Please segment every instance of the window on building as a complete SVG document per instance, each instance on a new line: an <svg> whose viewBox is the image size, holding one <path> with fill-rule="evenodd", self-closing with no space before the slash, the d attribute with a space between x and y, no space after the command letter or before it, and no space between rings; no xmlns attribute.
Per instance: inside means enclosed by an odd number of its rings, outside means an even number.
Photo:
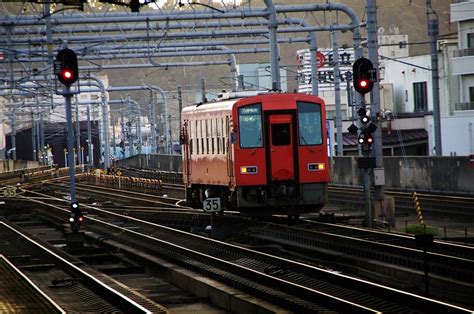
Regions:
<svg viewBox="0 0 474 314"><path fill-rule="evenodd" d="M428 107L427 98L427 82L416 82L418 83L413 83L414 91L414 111L416 112L427 111Z"/></svg>
<svg viewBox="0 0 474 314"><path fill-rule="evenodd" d="M468 33L467 36L467 48L474 48L474 33Z"/></svg>

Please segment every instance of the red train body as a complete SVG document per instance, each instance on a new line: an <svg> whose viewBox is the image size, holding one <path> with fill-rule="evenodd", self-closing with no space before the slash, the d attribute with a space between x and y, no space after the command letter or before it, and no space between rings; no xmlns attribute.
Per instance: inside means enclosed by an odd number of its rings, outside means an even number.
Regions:
<svg viewBox="0 0 474 314"><path fill-rule="evenodd" d="M186 199L193 207L200 208L204 199L219 197L223 208L237 210L249 215L285 214L292 216L307 212L318 212L327 200L327 185L329 178L325 105L321 98L307 94L265 93L265 94L233 99L225 99L184 108L182 112L181 140L183 147L183 179L186 186Z"/></svg>

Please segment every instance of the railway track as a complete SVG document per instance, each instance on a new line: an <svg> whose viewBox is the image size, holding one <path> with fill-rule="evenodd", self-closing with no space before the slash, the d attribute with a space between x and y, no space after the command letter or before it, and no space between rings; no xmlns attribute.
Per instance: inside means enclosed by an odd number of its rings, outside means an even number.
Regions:
<svg viewBox="0 0 474 314"><path fill-rule="evenodd" d="M69 168L53 168L49 166L43 166L35 168L23 169L8 172L0 173L0 186L4 187L21 185L23 187L33 188L37 187L40 182L44 180L59 179L67 177L68 175ZM87 172L87 168L76 166L76 174L83 173Z"/></svg>
<svg viewBox="0 0 474 314"><path fill-rule="evenodd" d="M307 221L307 224L299 227L299 239L295 239L294 243L307 243L309 238L315 247L331 247L332 251L345 252L356 250L352 254L357 256L366 257L399 266L411 268L418 270L423 269L423 260L422 251L416 247L413 236L404 235L340 225L319 223ZM429 252L431 272L441 276L449 276L454 280L474 281L474 263L473 259L474 253L474 247L439 241L435 241ZM162 210L169 207L188 210L192 212L197 211L179 205L180 199L171 198L122 190L118 192L112 188L79 184L78 190L91 195L101 194L110 199L116 198L136 203L141 202L150 205L161 206ZM278 225L268 224L261 228L255 227L252 233L276 239L285 239L290 238L290 234L294 237L294 228ZM68 186L59 186L66 190ZM55 188L59 187L56 183Z"/></svg>
<svg viewBox="0 0 474 314"><path fill-rule="evenodd" d="M53 250L12 224L1 218L0 225L0 250L16 267L20 269L66 312L119 312L150 313L150 311L127 296L110 287L94 276L83 270L72 261L59 252Z"/></svg>
<svg viewBox="0 0 474 314"><path fill-rule="evenodd" d="M406 236L396 237L392 234L379 232L370 232L366 230L362 233L350 228L339 230L339 226L327 224L318 226L309 222L304 228L315 230L306 231L310 235L301 235L293 230L286 234L282 230L287 227L283 226L274 227L279 231L274 233L271 227L265 227L265 233L259 235L254 228L252 232L253 236L259 237L263 240L275 242L286 241L286 245L295 247L312 243L316 249L330 248L336 252L349 253L356 258L372 259L400 267L415 269L413 270L419 272L422 266L422 257L420 260L420 250L415 249L413 238ZM149 219L160 220L153 212L154 209L167 210L172 211L176 204L176 200L171 200L170 204L165 205L157 202L162 202L163 197L159 195L152 197L149 193L125 192L112 187L91 187L84 184L85 191L91 195L100 191L104 196L110 194L107 198L117 200L122 196L125 203L136 205L121 205L127 207L122 210L127 215ZM472 267L472 259L468 259L471 254L466 251L460 246L453 245L443 246L441 242L436 242L429 258L433 255L435 261L432 275L441 276L454 276L453 281L458 279L466 281L466 278L472 278L472 271L468 272ZM176 218L171 219L175 226L179 226L182 215L178 212L173 214ZM138 201L150 198L143 210L137 209ZM195 224L197 213L193 212L188 215L194 222L190 225ZM459 257L449 266L452 260L449 255ZM179 190L179 184L172 184L173 189ZM166 217L171 214L162 213L161 217ZM466 292L471 291L472 287L467 287ZM391 249L380 249L381 246L387 247ZM403 251L403 247L410 249ZM292 243L288 244L289 237ZM329 236L332 232L335 236ZM279 233L281 236L274 235ZM111 192L115 193L110 196Z"/></svg>
<svg viewBox="0 0 474 314"><path fill-rule="evenodd" d="M474 219L474 197L460 196L442 195L424 192L417 193L423 212L429 215L456 216L465 217L470 220ZM358 209L365 205L363 188L357 187L329 185L328 194L329 204L346 208ZM177 172L146 170L148 169L123 168L123 173L130 176L159 179L165 183L182 184L182 173ZM395 197L395 205L397 212L414 212L414 207L411 193L392 190L387 189L385 195Z"/></svg>
<svg viewBox="0 0 474 314"><path fill-rule="evenodd" d="M153 206L157 208L166 208L185 209L189 210L190 208L180 204L184 204L183 199L148 193L143 193L135 191L131 191L124 189L118 189L114 187L101 186L84 183L76 183L76 191L83 198L91 197L98 198L102 198L117 202L128 203L132 203L138 206L142 204ZM64 191L66 194L69 190L69 182L44 182L43 187Z"/></svg>
<svg viewBox="0 0 474 314"><path fill-rule="evenodd" d="M267 244L279 244L283 251L295 253L294 258L308 262L325 263L352 273L357 273L364 276L396 285L396 278L401 281L397 284L409 288L415 291L424 291L424 261L425 256L423 250L416 247L414 238L410 236L392 234L346 226L318 223L310 223L298 226L287 226L280 224L267 223L263 225L250 227L244 232L250 239L257 239ZM474 305L469 296L474 294L474 247L436 241L426 254L429 262L430 290L431 295L448 300ZM380 274L375 279L374 273Z"/></svg>
<svg viewBox="0 0 474 314"><path fill-rule="evenodd" d="M444 310L464 312L462 308L454 307L447 304L338 274L311 266L232 245L140 220L129 216L124 216L95 208L95 216L88 215L85 227L89 230L123 244L127 244L154 256L162 258L210 278L216 279L228 285L260 298L271 300L271 304L277 304L296 312L331 310L347 312L364 312L368 311L403 312L415 311L426 312ZM68 216L68 211L61 214Z"/></svg>
<svg viewBox="0 0 474 314"><path fill-rule="evenodd" d="M420 292L424 291L424 258L423 251L416 247L414 237L405 235L354 227L308 221L304 224L292 227L285 226L286 220L280 224L264 223L257 223L233 216L219 217L218 227L214 233L221 237L230 237L235 242L235 234L242 233L247 235L247 240L242 240L241 245L247 245L258 240L268 244L278 244L288 257L314 264L324 264L345 265L341 268L353 273L346 265L358 266L362 271L357 272L362 276L408 288ZM431 293L437 297L461 303L470 301L466 297L474 292L474 287L469 283L473 281L473 247L439 241L435 241L428 253L431 281ZM184 230L192 230L203 233L206 226L210 225L209 215L198 212L155 211L152 207L143 208L129 207L113 209L113 211L148 221L163 224ZM389 272L391 276L382 280ZM381 276L373 276L376 272ZM286 254L291 251L295 254ZM315 256L319 261L315 262Z"/></svg>

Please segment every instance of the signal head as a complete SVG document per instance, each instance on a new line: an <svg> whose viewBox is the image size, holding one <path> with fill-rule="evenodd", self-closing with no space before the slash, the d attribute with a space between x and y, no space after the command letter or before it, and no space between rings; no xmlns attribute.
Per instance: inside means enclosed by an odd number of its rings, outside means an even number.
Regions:
<svg viewBox="0 0 474 314"><path fill-rule="evenodd" d="M375 132L376 128L377 130L377 125L374 123L372 122L368 124L366 129L367 131L367 132L371 133Z"/></svg>
<svg viewBox="0 0 474 314"><path fill-rule="evenodd" d="M57 53L56 60L59 68L56 73L59 81L66 85L70 85L77 81L79 75L78 70L78 63L76 54L73 50L65 48Z"/></svg>
<svg viewBox="0 0 474 314"><path fill-rule="evenodd" d="M371 61L365 58L357 59L353 65L353 76L354 88L360 93L364 95L372 90L373 86L373 65Z"/></svg>
<svg viewBox="0 0 474 314"><path fill-rule="evenodd" d="M373 143L373 138L372 134L371 134L367 132L362 132L361 134L360 132L358 139L358 143L361 145L366 144L368 149Z"/></svg>
<svg viewBox="0 0 474 314"><path fill-rule="evenodd" d="M371 134L367 134L366 137L366 141L365 139L366 144L370 144L369 145L373 143L373 136Z"/></svg>
<svg viewBox="0 0 474 314"><path fill-rule="evenodd" d="M366 107L360 107L357 112L360 117L360 120L363 125L365 125L370 122L370 117L369 117L365 108Z"/></svg>
<svg viewBox="0 0 474 314"><path fill-rule="evenodd" d="M358 128L357 129L356 125L352 124L351 125L347 130L348 130L350 134L357 134Z"/></svg>

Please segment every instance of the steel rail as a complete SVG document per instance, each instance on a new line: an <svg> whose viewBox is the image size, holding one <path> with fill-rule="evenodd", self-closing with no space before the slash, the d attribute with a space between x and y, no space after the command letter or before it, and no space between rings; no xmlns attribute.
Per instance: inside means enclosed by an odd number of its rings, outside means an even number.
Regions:
<svg viewBox="0 0 474 314"><path fill-rule="evenodd" d="M292 243L299 244L303 244L314 249L329 249L332 251L340 252L386 263L418 270L423 270L424 264L424 251L415 247L413 236L410 241L405 241L401 243L390 243L390 241L382 242L379 236L374 235L370 238L365 239L353 234L340 234L341 228L334 227L332 230L323 230L319 231L305 228L284 226L280 224L265 224L265 226L259 227L251 227L248 233L252 233L252 237L261 237L273 241L276 239L283 240L288 240ZM431 251L427 252L430 263L430 273L449 278L466 282L474 282L474 261L472 253L473 248L465 248L462 253L458 253L464 257L443 254ZM402 247L403 243L408 243L409 247Z"/></svg>
<svg viewBox="0 0 474 314"><path fill-rule="evenodd" d="M2 220L0 222L0 226L4 227L13 232L26 241L49 256L54 259L55 262L61 266L61 268L72 274L86 284L86 286L90 288L116 306L124 311L136 313L152 313L145 308L121 293L110 287L73 264L33 239L22 233L11 225Z"/></svg>
<svg viewBox="0 0 474 314"><path fill-rule="evenodd" d="M125 200L129 202L133 202L146 203L158 205L165 205L170 206L174 208L189 208L182 206L176 204L183 201L179 199L157 196L159 195L153 195L122 190L121 189L118 193L116 188L111 188L96 186L90 186L78 183L75 189L79 192L86 193L92 195L100 195L117 200L120 199ZM45 186L50 185L55 187L55 188L63 190L68 188L67 184L48 183L44 183Z"/></svg>

